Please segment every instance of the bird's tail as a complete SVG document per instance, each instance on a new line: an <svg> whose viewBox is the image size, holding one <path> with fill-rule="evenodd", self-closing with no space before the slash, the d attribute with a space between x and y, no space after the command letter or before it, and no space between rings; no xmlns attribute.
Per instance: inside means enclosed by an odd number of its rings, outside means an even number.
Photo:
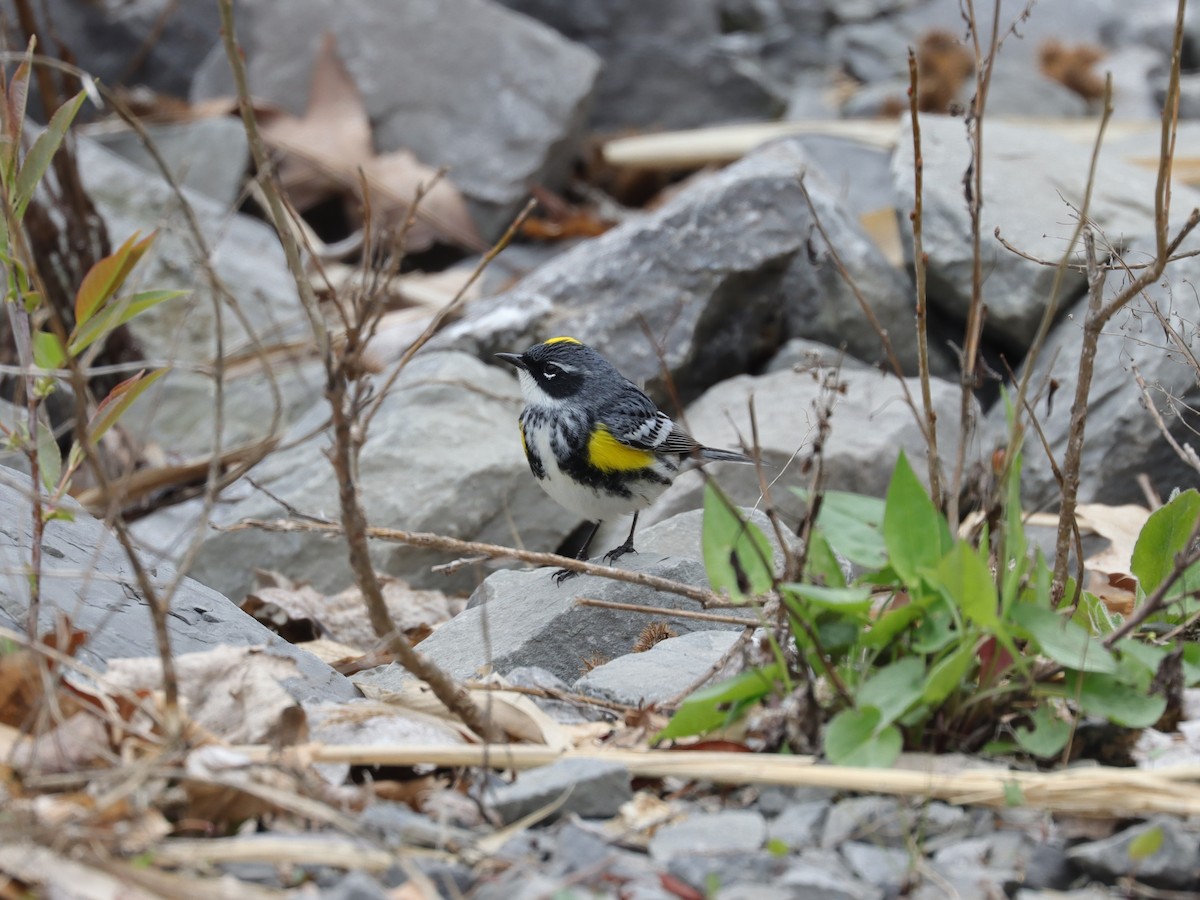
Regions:
<svg viewBox="0 0 1200 900"><path fill-rule="evenodd" d="M754 460L750 457L738 452L706 447L702 447L696 452L700 459L705 462L732 462L748 464L753 464Z"/></svg>

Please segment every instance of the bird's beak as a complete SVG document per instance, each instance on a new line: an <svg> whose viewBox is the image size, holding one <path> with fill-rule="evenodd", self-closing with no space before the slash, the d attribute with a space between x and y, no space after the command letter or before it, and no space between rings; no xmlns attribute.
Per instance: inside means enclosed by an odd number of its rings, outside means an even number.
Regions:
<svg viewBox="0 0 1200 900"><path fill-rule="evenodd" d="M514 353L503 352L495 354L495 356L513 365L519 369L528 371L528 367L521 355Z"/></svg>

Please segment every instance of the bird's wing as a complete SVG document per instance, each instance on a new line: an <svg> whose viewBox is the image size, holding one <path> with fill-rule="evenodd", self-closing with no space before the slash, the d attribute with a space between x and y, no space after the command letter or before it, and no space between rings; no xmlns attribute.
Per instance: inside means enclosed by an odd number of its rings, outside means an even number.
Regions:
<svg viewBox="0 0 1200 900"><path fill-rule="evenodd" d="M646 403L624 402L611 412L607 423L613 435L619 442L638 449L662 453L690 454L700 449L701 445L677 425L664 413L656 409L647 397Z"/></svg>

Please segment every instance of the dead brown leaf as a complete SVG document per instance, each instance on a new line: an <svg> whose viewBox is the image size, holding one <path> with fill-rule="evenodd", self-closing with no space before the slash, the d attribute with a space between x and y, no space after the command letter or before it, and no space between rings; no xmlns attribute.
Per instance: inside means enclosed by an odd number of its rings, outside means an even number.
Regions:
<svg viewBox="0 0 1200 900"><path fill-rule="evenodd" d="M421 186L427 190L417 212L417 223L407 234L409 250L423 250L439 238L475 251L484 247L461 192L446 178L437 179L437 171L423 164L407 149L378 155L373 147L371 124L357 86L338 55L334 34L326 33L313 68L309 102L303 118L281 113L262 121L262 136L269 145L287 154L279 168L280 179L294 205L302 212L335 195L351 200L359 193L360 175L370 190L370 208L382 225L401 225ZM357 201L346 204L352 217L362 214Z"/></svg>

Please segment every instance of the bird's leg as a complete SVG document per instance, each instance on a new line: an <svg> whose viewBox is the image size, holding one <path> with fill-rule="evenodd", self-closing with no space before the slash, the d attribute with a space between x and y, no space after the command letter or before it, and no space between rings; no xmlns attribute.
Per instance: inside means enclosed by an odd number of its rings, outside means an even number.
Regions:
<svg viewBox="0 0 1200 900"><path fill-rule="evenodd" d="M587 553L591 543L601 523L602 522L598 521L593 524L591 529L576 555L575 558L579 560L585 560L588 558ZM561 585L564 581L581 573L570 569L560 568L553 573L552 577L557 585Z"/></svg>
<svg viewBox="0 0 1200 900"><path fill-rule="evenodd" d="M603 558L605 562L613 563L622 556L631 553L636 553L633 541L634 533L636 529L639 513L635 512L630 531L624 543L605 554Z"/></svg>

